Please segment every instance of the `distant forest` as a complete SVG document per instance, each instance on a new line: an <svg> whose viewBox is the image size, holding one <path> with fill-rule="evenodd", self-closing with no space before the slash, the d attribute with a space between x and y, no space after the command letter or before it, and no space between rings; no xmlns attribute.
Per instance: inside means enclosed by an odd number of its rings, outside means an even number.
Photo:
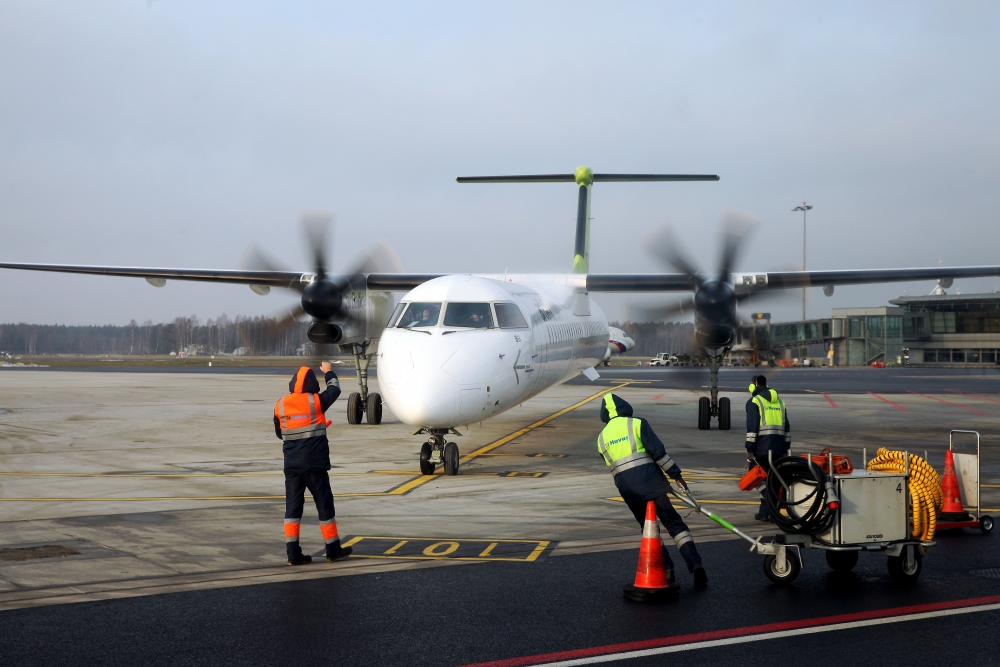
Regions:
<svg viewBox="0 0 1000 667"><path fill-rule="evenodd" d="M137 322L133 320L127 325L80 326L19 324L0 324L0 351L12 354L161 355L184 351L190 354L220 355L238 353L266 356L289 356L298 354L304 345L309 345L306 336L307 323L296 323L284 329L279 329L277 319L269 317L237 317L231 320L225 314L202 323L197 317L179 317L168 323ZM693 325L689 323L613 323L635 340L636 346L631 355L649 357L659 352L688 353L693 352Z"/></svg>
<svg viewBox="0 0 1000 667"><path fill-rule="evenodd" d="M127 325L80 326L19 324L0 324L0 350L11 354L162 355L184 351L190 354L231 354L235 352L257 355L296 355L301 345L307 343L306 334L307 325L299 322L281 330L275 317L237 317L232 321L224 314L218 318L202 322L196 317L179 317L168 323L137 322L133 320Z"/></svg>

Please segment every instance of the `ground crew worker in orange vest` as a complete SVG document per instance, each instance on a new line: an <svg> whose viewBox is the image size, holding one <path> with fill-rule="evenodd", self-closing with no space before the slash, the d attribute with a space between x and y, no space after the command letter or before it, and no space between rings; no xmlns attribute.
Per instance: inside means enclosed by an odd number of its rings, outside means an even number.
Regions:
<svg viewBox="0 0 1000 667"><path fill-rule="evenodd" d="M304 366L298 370L289 383L289 394L278 401L274 410L274 424L276 435L283 440L286 505L284 527L288 566L311 563L313 557L303 553L299 544L300 526L304 505L304 490L308 488L315 502L319 517L320 528L326 545L326 560L332 562L348 557L353 549L342 547L335 519L334 501L327 471L331 468L327 435L325 412L341 394L339 381L329 362L323 362L320 369L325 373L326 390L320 393L319 384L313 370Z"/></svg>

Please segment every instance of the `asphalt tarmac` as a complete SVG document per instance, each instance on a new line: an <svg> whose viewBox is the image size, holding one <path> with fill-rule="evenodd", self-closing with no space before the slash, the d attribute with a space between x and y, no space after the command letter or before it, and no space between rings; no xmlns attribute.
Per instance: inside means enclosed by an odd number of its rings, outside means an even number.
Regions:
<svg viewBox="0 0 1000 667"><path fill-rule="evenodd" d="M854 575L834 576L820 552L806 552L804 571L790 588L775 587L762 573L762 558L709 520L684 512L710 574L709 589L695 592L685 571L680 600L653 607L623 601L620 588L634 577L640 532L594 450L599 396L611 386L654 426L704 504L754 536L774 529L752 520L756 500L735 488L743 464L742 405L753 369L724 369L721 376L734 405L734 431L698 431L695 408L708 372L699 368L601 368L602 380L557 386L494 419L462 428L463 468L456 478L415 472L419 439L387 409L382 426L347 425L340 405L330 414L338 524L357 555L341 563L284 567L281 528L283 504L280 450L270 425L270 408L288 383L282 369L253 369L254 373L61 373L19 369L0 373L5 391L0 396L0 550L58 544L79 553L19 562L0 557L0 664L294 664L433 665L626 664L725 664L800 660L823 665L894 661L971 665L1000 663L1000 543L996 533L938 534L916 585L903 587L888 579L885 556L864 553ZM983 433L983 511L1000 516L1000 401L995 372L910 369L769 369L769 377L788 402L796 452L832 447L859 462L880 446L928 453L940 471L950 429L971 428ZM302 546L317 554L320 544L314 509L307 503ZM341 373L346 392L353 391L350 371Z"/></svg>
<svg viewBox="0 0 1000 667"><path fill-rule="evenodd" d="M915 585L903 586L888 578L883 555L865 553L852 574L834 575L819 552L806 552L804 570L792 587L776 587L763 576L760 556L750 554L741 541L715 542L700 547L711 579L707 590L695 591L686 572L679 576L683 589L679 601L646 606L623 600L620 587L633 577L638 550L543 558L531 564L493 563L192 592L0 613L0 653L10 665L295 665L299 664L455 666L497 661L496 665L548 664L559 658L613 658L623 650L679 643L676 653L610 661L622 665L752 664L805 662L810 665L879 664L930 664L995 665L1000 659L1000 604L1000 541L997 536L969 532L943 536L923 561L924 571ZM762 633L815 624L811 633L765 639ZM956 603L963 608L992 604L994 609L944 616ZM743 635L739 644L703 646L696 642ZM891 615L921 611L932 616L904 621ZM829 627L847 619L861 625L843 630ZM314 563L310 568L337 567Z"/></svg>

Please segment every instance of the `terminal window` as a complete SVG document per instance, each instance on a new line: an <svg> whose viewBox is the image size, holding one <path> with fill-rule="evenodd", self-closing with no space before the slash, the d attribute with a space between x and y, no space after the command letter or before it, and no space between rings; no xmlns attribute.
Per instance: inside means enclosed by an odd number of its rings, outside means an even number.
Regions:
<svg viewBox="0 0 1000 667"><path fill-rule="evenodd" d="M1000 356L997 349L939 349L937 350L929 349L923 351L923 359L924 363L986 363L995 364Z"/></svg>

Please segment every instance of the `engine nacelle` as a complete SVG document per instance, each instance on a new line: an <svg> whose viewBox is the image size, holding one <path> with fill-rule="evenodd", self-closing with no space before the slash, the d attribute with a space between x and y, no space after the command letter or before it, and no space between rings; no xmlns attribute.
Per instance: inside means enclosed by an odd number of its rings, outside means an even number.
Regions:
<svg viewBox="0 0 1000 667"><path fill-rule="evenodd" d="M316 321L307 329L307 336L310 341L317 344L335 344L339 342L343 339L343 329L338 325L326 322Z"/></svg>

